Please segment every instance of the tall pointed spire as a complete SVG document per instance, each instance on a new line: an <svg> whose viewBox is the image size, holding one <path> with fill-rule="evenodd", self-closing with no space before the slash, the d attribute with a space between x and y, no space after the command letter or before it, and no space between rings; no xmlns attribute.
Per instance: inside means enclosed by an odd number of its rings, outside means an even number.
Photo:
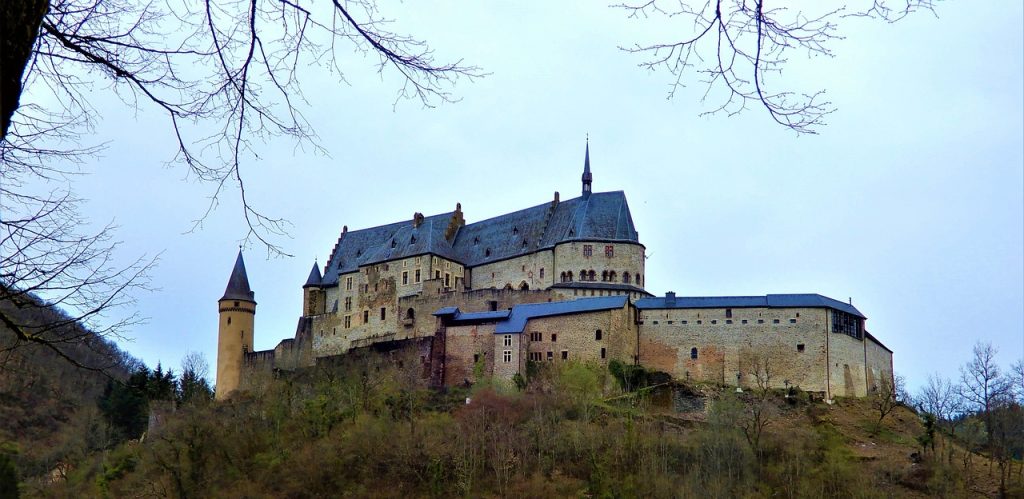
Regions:
<svg viewBox="0 0 1024 499"><path fill-rule="evenodd" d="M240 249L231 275L224 294L221 300L229 299L238 300L244 300L254 302L254 293L250 288L241 249Z"/></svg>
<svg viewBox="0 0 1024 499"><path fill-rule="evenodd" d="M315 286L320 286L322 282L322 277L316 260L313 266L305 284L304 284L303 288Z"/></svg>
<svg viewBox="0 0 1024 499"><path fill-rule="evenodd" d="M584 170L581 178L582 182L582 193L583 197L587 197L591 194L592 188L592 174L590 169L589 148L589 137L588 135L586 146Z"/></svg>

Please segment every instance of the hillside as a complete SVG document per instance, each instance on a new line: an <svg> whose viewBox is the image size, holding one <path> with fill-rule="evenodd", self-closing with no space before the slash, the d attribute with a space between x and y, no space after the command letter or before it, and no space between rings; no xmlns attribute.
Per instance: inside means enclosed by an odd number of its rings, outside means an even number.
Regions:
<svg viewBox="0 0 1024 499"><path fill-rule="evenodd" d="M111 380L124 380L141 363L109 341L75 325L49 333L59 351L88 370L78 367L52 349L38 344L18 343L10 330L0 327L0 455L11 456L22 476L37 476L58 468L61 463L79 459L106 445L106 436L96 403ZM8 301L0 302L5 312L23 324L59 323L67 319L58 309L51 308L31 296L34 301L30 306L19 307ZM74 337L75 341L60 341L68 337Z"/></svg>
<svg viewBox="0 0 1024 499"><path fill-rule="evenodd" d="M869 399L841 399L830 405L795 390L790 397L774 392L740 394L717 387L668 384L624 394L607 368L574 364L535 368L523 391L482 382L473 388L440 393L423 388L413 375L370 359L261 380L253 391L223 403L190 405L162 415L164 423L142 442L132 442L76 462L65 481L28 480L23 486L26 495L48 497L335 497L937 497L995 496L996 484L989 461L941 437L937 447L924 452L917 442L924 429L916 413L900 406L880 422ZM1019 474L1009 490L1021 492Z"/></svg>

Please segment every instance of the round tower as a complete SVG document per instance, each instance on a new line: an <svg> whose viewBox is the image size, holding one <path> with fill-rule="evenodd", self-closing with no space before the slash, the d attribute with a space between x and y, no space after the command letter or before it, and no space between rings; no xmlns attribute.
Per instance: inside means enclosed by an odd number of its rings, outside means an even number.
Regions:
<svg viewBox="0 0 1024 499"><path fill-rule="evenodd" d="M223 400L240 387L245 354L253 349L253 335L256 304L254 293L250 288L241 251L240 249L223 297L218 301L219 317L219 329L216 382L216 400Z"/></svg>

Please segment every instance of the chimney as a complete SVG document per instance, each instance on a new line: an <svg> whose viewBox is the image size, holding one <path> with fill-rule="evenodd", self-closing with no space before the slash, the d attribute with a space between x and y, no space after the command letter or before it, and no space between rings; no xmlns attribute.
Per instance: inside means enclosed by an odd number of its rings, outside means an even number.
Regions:
<svg viewBox="0 0 1024 499"><path fill-rule="evenodd" d="M465 222L461 208L461 203L457 203L455 212L452 215L445 233L445 239L450 242L453 241L458 229L465 225Z"/></svg>
<svg viewBox="0 0 1024 499"><path fill-rule="evenodd" d="M418 228L422 223L424 219L423 213L415 212L413 218L413 226L414 228Z"/></svg>
<svg viewBox="0 0 1024 499"><path fill-rule="evenodd" d="M342 230L342 234L348 233L347 232L348 230L347 225L344 225Z"/></svg>
<svg viewBox="0 0 1024 499"><path fill-rule="evenodd" d="M666 306L673 307L675 306L676 300L676 296L674 292L670 291L666 292L665 299Z"/></svg>

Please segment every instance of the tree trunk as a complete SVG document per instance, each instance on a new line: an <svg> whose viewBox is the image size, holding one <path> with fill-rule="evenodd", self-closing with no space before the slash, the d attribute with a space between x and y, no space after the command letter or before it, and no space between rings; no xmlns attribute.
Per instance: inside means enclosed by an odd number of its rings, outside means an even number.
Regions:
<svg viewBox="0 0 1024 499"><path fill-rule="evenodd" d="M5 139L11 122L11 118L19 106L24 71L30 59L42 20L49 9L49 0L13 0L0 3L0 126L2 130L1 140Z"/></svg>

